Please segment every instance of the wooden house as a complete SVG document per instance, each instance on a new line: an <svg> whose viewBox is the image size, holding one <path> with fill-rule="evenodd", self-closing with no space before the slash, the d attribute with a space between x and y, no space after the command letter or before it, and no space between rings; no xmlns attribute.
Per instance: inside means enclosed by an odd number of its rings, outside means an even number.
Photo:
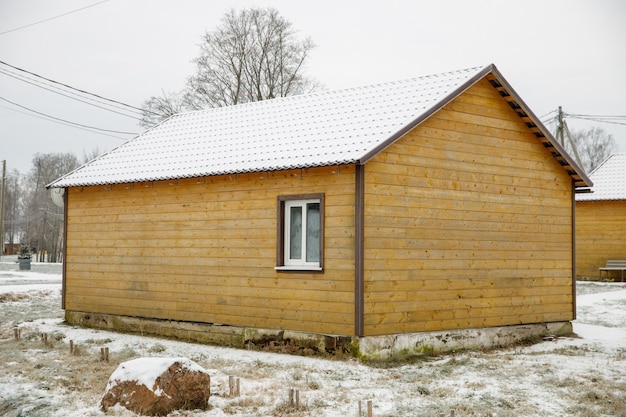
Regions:
<svg viewBox="0 0 626 417"><path fill-rule="evenodd" d="M48 185L65 190L66 222L63 304L68 322L102 327L153 332L238 345L270 340L274 344L299 336L328 351L348 340L354 354L375 355L379 351L419 351L433 346L413 338L445 331L435 338L452 347L455 332L469 329L485 339L484 329L508 329L517 336L523 326L545 332L569 323L575 316L573 268L574 192L592 184L493 65L387 83L179 114Z"/></svg>
<svg viewBox="0 0 626 417"><path fill-rule="evenodd" d="M576 194L576 267L578 276L588 278L599 278L599 268L604 267L608 260L626 260L626 153L613 154L588 175L594 183L590 193ZM616 270L602 273L605 277L621 279L621 271Z"/></svg>

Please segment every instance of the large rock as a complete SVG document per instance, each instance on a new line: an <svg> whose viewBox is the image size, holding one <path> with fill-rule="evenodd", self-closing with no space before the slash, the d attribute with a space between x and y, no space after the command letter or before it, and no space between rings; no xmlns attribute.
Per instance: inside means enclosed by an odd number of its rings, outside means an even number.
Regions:
<svg viewBox="0 0 626 417"><path fill-rule="evenodd" d="M132 411L139 414L154 416L164 416L174 410L181 409L207 409L210 392L210 377L206 370L187 358L141 358L121 363L109 379L104 396L101 401L101 406L104 411L113 406L119 404Z"/></svg>

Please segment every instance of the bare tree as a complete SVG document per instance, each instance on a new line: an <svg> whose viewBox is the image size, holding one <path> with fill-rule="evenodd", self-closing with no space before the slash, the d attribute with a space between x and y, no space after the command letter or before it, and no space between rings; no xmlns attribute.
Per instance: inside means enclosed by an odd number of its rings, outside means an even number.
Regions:
<svg viewBox="0 0 626 417"><path fill-rule="evenodd" d="M592 171L609 156L616 150L616 144L612 136L599 127L591 127L591 128L580 130L571 130L571 140L575 146L584 168L587 173ZM571 143L566 142L565 145L567 151L571 153L573 151Z"/></svg>
<svg viewBox="0 0 626 417"><path fill-rule="evenodd" d="M218 107L305 93L314 90L318 84L303 75L303 68L314 45L310 39L298 40L290 22L281 17L275 9L250 8L239 11L232 9L224 16L219 26L213 31L205 33L200 48L200 56L194 60L196 64L196 73L187 80L186 86L180 95L163 93L161 97L152 97L144 103L144 116L141 123L146 128L182 110L195 110L210 107Z"/></svg>
<svg viewBox="0 0 626 417"><path fill-rule="evenodd" d="M60 243L61 226L63 219L63 210L53 204L48 191L44 186L48 183L75 169L80 165L77 157L71 153L59 153L43 154L37 153L33 159L33 164L25 186L28 190L25 197L25 215L26 219L25 236L25 243L39 252L40 256L39 260L43 261L43 254L47 252L49 261L57 261L61 250Z"/></svg>
<svg viewBox="0 0 626 417"><path fill-rule="evenodd" d="M7 174L6 181L4 213L3 242L8 242L8 248L7 255L11 255L15 253L14 248L16 244L20 243L22 227L21 208L22 199L20 197L22 194L20 175L16 169Z"/></svg>
<svg viewBox="0 0 626 417"><path fill-rule="evenodd" d="M140 123L142 126L147 128L153 126L177 113L185 110L180 93L168 92L162 91L161 96L154 96L144 102L143 107L144 111Z"/></svg>
<svg viewBox="0 0 626 417"><path fill-rule="evenodd" d="M80 161L81 164L84 164L96 158L102 154L97 146L90 151L91 152L83 151L83 155L81 160Z"/></svg>

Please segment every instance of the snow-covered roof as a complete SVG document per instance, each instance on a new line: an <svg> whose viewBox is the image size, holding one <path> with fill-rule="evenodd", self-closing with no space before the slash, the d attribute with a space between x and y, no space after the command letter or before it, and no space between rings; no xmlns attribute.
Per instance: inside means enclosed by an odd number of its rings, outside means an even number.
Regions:
<svg viewBox="0 0 626 417"><path fill-rule="evenodd" d="M626 200L626 153L617 153L611 155L588 175L592 180L594 185L591 189L591 193L577 194L576 201L614 200Z"/></svg>
<svg viewBox="0 0 626 417"><path fill-rule="evenodd" d="M584 173L575 166L538 120L513 93L511 98L508 85L493 65L489 65L400 81L341 90L287 97L238 105L177 114L151 129L48 185L53 188L153 181L229 174L364 163L488 74L492 74L493 84L523 119L533 119L527 124L544 143L558 149L553 153L580 184L585 185Z"/></svg>

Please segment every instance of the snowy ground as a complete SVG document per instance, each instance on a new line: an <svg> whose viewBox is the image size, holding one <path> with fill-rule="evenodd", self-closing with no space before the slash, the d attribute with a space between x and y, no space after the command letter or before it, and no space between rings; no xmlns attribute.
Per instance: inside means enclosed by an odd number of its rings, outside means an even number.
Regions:
<svg viewBox="0 0 626 417"><path fill-rule="evenodd" d="M342 360L306 357L215 347L141 336L72 327L64 324L60 307L60 265L34 263L31 271L19 271L14 260L3 256L0 269L0 415L9 417L26 416L133 416L120 406L103 413L98 406L109 377L120 362L139 357L188 357L208 370L212 377L210 411L177 411L171 416L356 416L359 402L373 401L373 416L449 416L453 409L456 416L626 416L626 284L583 282L578 283L578 318L574 323L575 337L559 338L534 344L490 351L475 351L427 357L409 362L374 366L349 359ZM241 396L229 397L228 376L240 378ZM300 409L289 407L289 389L300 390ZM101 347L109 347L110 363L100 361ZM69 354L70 339L77 347L77 355ZM21 329L21 341L14 338L14 328ZM41 333L48 335L48 345L42 344Z"/></svg>

